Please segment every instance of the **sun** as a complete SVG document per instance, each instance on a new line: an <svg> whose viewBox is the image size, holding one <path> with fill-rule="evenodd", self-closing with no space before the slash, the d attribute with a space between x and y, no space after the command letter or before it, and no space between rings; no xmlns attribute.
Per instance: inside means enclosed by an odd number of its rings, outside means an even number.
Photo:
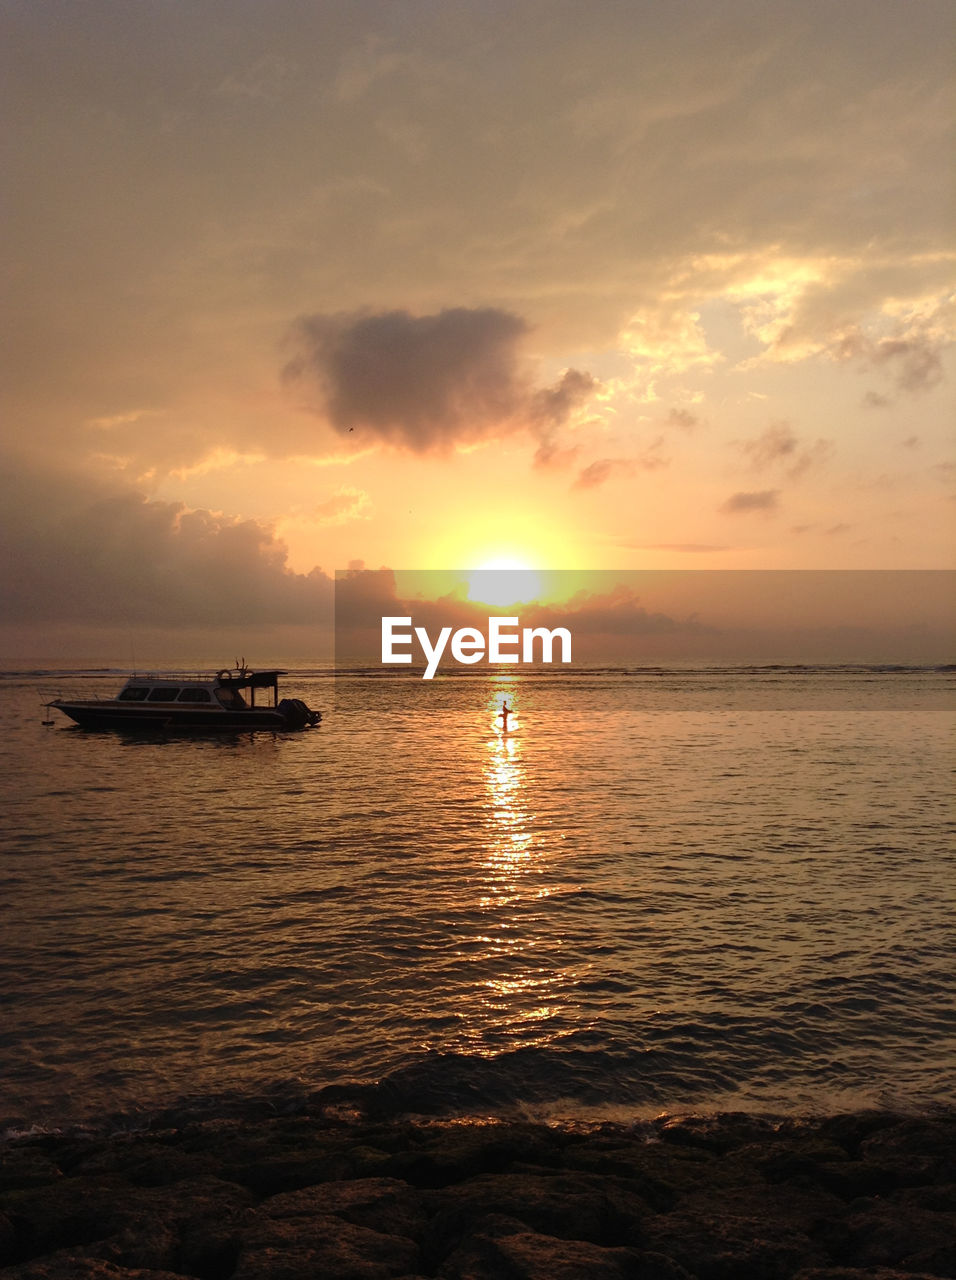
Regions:
<svg viewBox="0 0 956 1280"><path fill-rule="evenodd" d="M526 603L540 597L543 587L541 574L525 561L510 557L503 557L483 562L468 574L467 599L500 608L505 608L518 603Z"/></svg>

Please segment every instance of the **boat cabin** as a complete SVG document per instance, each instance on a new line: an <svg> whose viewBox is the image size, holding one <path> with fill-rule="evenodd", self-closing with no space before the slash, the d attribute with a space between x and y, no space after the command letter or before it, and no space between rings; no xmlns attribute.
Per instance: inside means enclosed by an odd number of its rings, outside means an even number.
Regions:
<svg viewBox="0 0 956 1280"><path fill-rule="evenodd" d="M272 698L265 705L274 707L278 706L278 677L286 673L280 670L261 672L232 671L222 670L215 678L138 676L131 677L117 696L117 701L220 706L228 710L240 710L256 706L255 690L260 689L272 690ZM249 701L244 698L241 689L249 689Z"/></svg>

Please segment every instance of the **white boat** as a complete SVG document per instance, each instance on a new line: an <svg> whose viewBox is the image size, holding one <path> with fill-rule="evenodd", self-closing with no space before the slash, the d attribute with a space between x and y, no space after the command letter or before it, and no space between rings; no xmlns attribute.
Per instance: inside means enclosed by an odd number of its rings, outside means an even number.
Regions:
<svg viewBox="0 0 956 1280"><path fill-rule="evenodd" d="M321 721L321 712L313 711L300 699L278 698L278 677L288 673L282 670L251 671L238 664L234 670L222 669L214 676L132 675L115 697L106 699L55 699L49 705L69 717L84 729L159 730L179 730L191 732L247 731L256 729L295 730L313 727ZM256 691L264 691L272 697L265 703L256 704Z"/></svg>

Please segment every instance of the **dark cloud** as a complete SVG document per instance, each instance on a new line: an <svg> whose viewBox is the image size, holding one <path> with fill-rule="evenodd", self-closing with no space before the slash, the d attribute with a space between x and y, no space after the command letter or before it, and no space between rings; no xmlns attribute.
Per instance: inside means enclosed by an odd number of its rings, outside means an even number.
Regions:
<svg viewBox="0 0 956 1280"><path fill-rule="evenodd" d="M811 444L803 444L788 422L777 422L768 427L761 435L751 440L739 442L738 446L749 458L754 471L762 471L781 464L789 478L795 478L814 466L825 461L832 451L832 442L820 438Z"/></svg>
<svg viewBox="0 0 956 1280"><path fill-rule="evenodd" d="M539 436L543 448L553 448L553 434L596 388L591 375L570 369L553 388L534 389L518 348L529 327L519 316L493 308L455 308L419 317L404 311L305 316L296 321L292 338L296 351L284 370L285 382L315 398L310 405L340 435L380 441L418 453L444 450L453 445L524 428Z"/></svg>
<svg viewBox="0 0 956 1280"><path fill-rule="evenodd" d="M530 428L541 439L533 461L536 467L557 468L571 465L580 452L579 445L568 445L561 442L560 430L577 410L589 399L599 385L589 373L569 368L553 388L539 390L533 393L530 403Z"/></svg>
<svg viewBox="0 0 956 1280"><path fill-rule="evenodd" d="M762 469L783 459L790 459L795 455L798 445L797 437L788 423L775 423L769 427L758 437L752 440L743 442L740 447L750 458L755 468Z"/></svg>
<svg viewBox="0 0 956 1280"><path fill-rule="evenodd" d="M685 409L672 408L669 412L665 420L665 426L671 426L678 427L684 430L692 430L700 424L700 420L698 416Z"/></svg>
<svg viewBox="0 0 956 1280"><path fill-rule="evenodd" d="M585 490L598 487L614 476L627 475L632 474L635 468L635 463L631 460L620 458L606 458L595 461L580 471L571 488L578 490Z"/></svg>
<svg viewBox="0 0 956 1280"><path fill-rule="evenodd" d="M293 573L286 564L286 548L266 524L188 508L182 504L152 501L131 488L92 482L87 476L15 465L9 468L11 497L0 534L0 613L5 623L55 621L171 626L234 624L316 624L328 621L331 602L331 580L317 568L307 575Z"/></svg>
<svg viewBox="0 0 956 1280"><path fill-rule="evenodd" d="M893 403L892 399L874 391L870 390L865 393L863 400L863 405L867 408L880 409L890 407Z"/></svg>
<svg viewBox="0 0 956 1280"><path fill-rule="evenodd" d="M599 386L590 373L569 368L553 388L540 390L534 393L531 402L532 419L546 429L550 430L564 425L575 410L585 403Z"/></svg>
<svg viewBox="0 0 956 1280"><path fill-rule="evenodd" d="M720 507L721 512L733 514L775 510L778 506L779 490L765 490L753 492L738 492L730 496Z"/></svg>
<svg viewBox="0 0 956 1280"><path fill-rule="evenodd" d="M534 458L534 467L545 469L559 469L568 467L576 461L582 451L580 445L566 445L560 442L550 434L537 448Z"/></svg>
<svg viewBox="0 0 956 1280"><path fill-rule="evenodd" d="M843 335L833 348L833 355L839 361L851 363L864 370L882 369L889 374L898 391L917 393L931 389L942 380L943 370L939 341L916 329L904 335L874 339L858 328Z"/></svg>

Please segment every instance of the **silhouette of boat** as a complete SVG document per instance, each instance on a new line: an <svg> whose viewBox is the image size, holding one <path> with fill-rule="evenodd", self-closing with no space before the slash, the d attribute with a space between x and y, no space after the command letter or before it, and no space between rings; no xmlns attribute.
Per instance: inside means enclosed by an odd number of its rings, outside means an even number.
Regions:
<svg viewBox="0 0 956 1280"><path fill-rule="evenodd" d="M114 698L81 700L60 698L49 703L85 729L158 730L182 730L191 732L246 731L255 729L298 730L313 727L321 721L321 712L312 710L299 698L278 698L278 677L288 673L282 670L250 671L241 663L234 670L222 669L214 676L132 675ZM271 702L256 705L256 690L271 691Z"/></svg>

